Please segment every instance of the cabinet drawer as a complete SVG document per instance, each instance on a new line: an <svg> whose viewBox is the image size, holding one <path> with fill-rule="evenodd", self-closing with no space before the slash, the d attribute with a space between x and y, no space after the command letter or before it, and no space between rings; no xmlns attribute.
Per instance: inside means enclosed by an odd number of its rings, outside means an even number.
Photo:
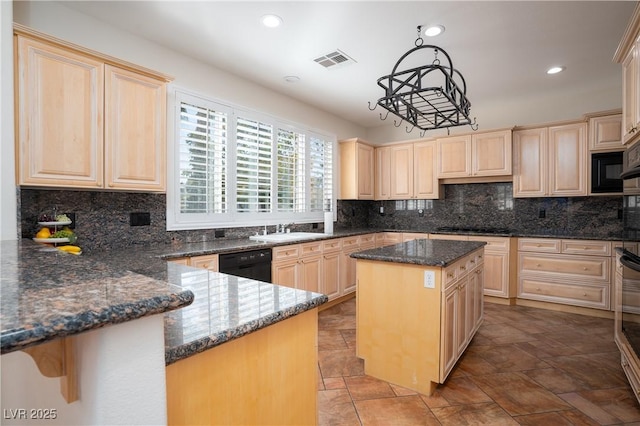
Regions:
<svg viewBox="0 0 640 426"><path fill-rule="evenodd" d="M469 236L468 239L470 241L483 241L487 243L484 247L485 251L507 251L509 248L510 238L506 237L496 237L474 236Z"/></svg>
<svg viewBox="0 0 640 426"><path fill-rule="evenodd" d="M628 379L630 385L635 395L640 395L640 380L636 374L636 370L630 364L630 362L626 355L624 350L621 350L621 365Z"/></svg>
<svg viewBox="0 0 640 426"><path fill-rule="evenodd" d="M275 261L293 259L297 259L299 255L300 251L300 245L290 245L286 246L276 247L272 249L272 260Z"/></svg>
<svg viewBox="0 0 640 426"><path fill-rule="evenodd" d="M561 253L561 240L554 239L530 238L519 238L518 241L518 250L521 251L545 252L552 253Z"/></svg>
<svg viewBox="0 0 640 426"><path fill-rule="evenodd" d="M354 236L352 237L346 237L342 239L342 246L344 249L348 249L353 247L357 247L359 243L359 238L358 236Z"/></svg>
<svg viewBox="0 0 640 426"><path fill-rule="evenodd" d="M562 253L571 254L606 256L611 256L611 243L607 241L567 240L562 240L561 246Z"/></svg>
<svg viewBox="0 0 640 426"><path fill-rule="evenodd" d="M318 241L319 242L314 242L304 243L299 245L299 254L301 257L308 256L316 255L320 255L322 251L322 242Z"/></svg>
<svg viewBox="0 0 640 426"><path fill-rule="evenodd" d="M375 234L368 234L364 235L359 236L359 243L360 245L369 246L375 246Z"/></svg>
<svg viewBox="0 0 640 426"><path fill-rule="evenodd" d="M218 271L218 254L213 254L211 255L194 256L190 258L190 265L194 267L207 269L214 271Z"/></svg>
<svg viewBox="0 0 640 426"><path fill-rule="evenodd" d="M519 279L518 297L526 299L536 300L574 305L609 310L609 285L583 285L575 283L570 284L545 281L527 278Z"/></svg>
<svg viewBox="0 0 640 426"><path fill-rule="evenodd" d="M483 251L479 250L470 255L468 260L467 269L470 270L475 268L480 265L484 263L484 258Z"/></svg>
<svg viewBox="0 0 640 426"><path fill-rule="evenodd" d="M342 241L339 237L334 239L326 240L322 242L322 251L325 252L340 250L342 249Z"/></svg>
<svg viewBox="0 0 640 426"><path fill-rule="evenodd" d="M520 274L525 276L529 274L538 275L544 275L561 279L589 279L593 281L609 282L610 278L610 258L572 255L568 256L548 254L519 253L519 268Z"/></svg>

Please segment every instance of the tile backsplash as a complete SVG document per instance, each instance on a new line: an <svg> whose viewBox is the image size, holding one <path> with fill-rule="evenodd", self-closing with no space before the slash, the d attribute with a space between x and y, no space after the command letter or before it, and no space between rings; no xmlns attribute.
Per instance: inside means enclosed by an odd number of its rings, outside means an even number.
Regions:
<svg viewBox="0 0 640 426"><path fill-rule="evenodd" d="M513 199L511 183L445 185L445 197L441 200L361 201L338 200L337 227L431 231L443 226L463 227L508 228L517 233L550 235L563 234L591 237L618 238L622 230L622 221L618 217L618 212L622 207L622 196L609 196L566 198L541 198ZM76 213L75 231L84 250L102 250L141 244L167 244L173 241L186 242L210 241L214 239L215 229L188 231L166 231L166 195L162 194L32 189L20 188L18 204L21 235L26 238L32 238L38 230L37 219L38 215L55 207L59 213ZM224 229L225 238L238 238L247 237L262 229L261 227ZM130 226L130 213L149 213L150 225ZM295 230L310 231L312 224L295 225ZM379 213L382 206L385 214ZM540 217L543 210L545 218Z"/></svg>

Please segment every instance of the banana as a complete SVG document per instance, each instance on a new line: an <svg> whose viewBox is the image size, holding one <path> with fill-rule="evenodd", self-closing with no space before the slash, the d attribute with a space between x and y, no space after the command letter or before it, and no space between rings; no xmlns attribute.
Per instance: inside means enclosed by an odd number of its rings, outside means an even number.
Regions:
<svg viewBox="0 0 640 426"><path fill-rule="evenodd" d="M82 251L80 247L71 245L67 245L65 246L61 246L57 247L59 250L64 251L70 253L79 255L81 252Z"/></svg>

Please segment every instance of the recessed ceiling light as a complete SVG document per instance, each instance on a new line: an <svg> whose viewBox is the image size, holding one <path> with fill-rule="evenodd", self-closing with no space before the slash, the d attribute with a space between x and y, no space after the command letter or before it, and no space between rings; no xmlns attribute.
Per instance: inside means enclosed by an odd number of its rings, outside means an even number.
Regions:
<svg viewBox="0 0 640 426"><path fill-rule="evenodd" d="M268 27L269 28L275 28L281 25L283 21L282 20L279 16L271 14L267 14L262 17L261 20L264 26Z"/></svg>
<svg viewBox="0 0 640 426"><path fill-rule="evenodd" d="M433 37L438 35L444 32L445 31L445 27L441 25L433 25L428 27L424 30L424 34L429 37Z"/></svg>
<svg viewBox="0 0 640 426"><path fill-rule="evenodd" d="M554 66L556 67L552 67L547 70L547 74L551 74L549 75L556 74L562 72L565 68L566 67Z"/></svg>
<svg viewBox="0 0 640 426"><path fill-rule="evenodd" d="M290 83L296 83L300 81L300 78L297 76L289 75L291 76L285 76L284 78L285 82Z"/></svg>

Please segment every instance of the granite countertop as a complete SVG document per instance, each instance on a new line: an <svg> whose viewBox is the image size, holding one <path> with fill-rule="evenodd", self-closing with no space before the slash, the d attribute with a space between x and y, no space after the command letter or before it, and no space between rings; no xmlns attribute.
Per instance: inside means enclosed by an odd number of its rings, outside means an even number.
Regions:
<svg viewBox="0 0 640 426"><path fill-rule="evenodd" d="M460 258L484 246L487 243L481 242L438 240L418 239L399 244L353 253L351 257L359 259L399 263L420 265L445 267Z"/></svg>
<svg viewBox="0 0 640 426"><path fill-rule="evenodd" d="M136 273L187 289L196 295L192 305L165 314L165 361L167 365L288 318L326 303L329 299L326 295L272 284L165 261L162 256L175 254L173 246L157 247L155 251L138 250L122 250L115 252L93 254L88 258L95 258L108 266L118 265ZM185 251L189 247L180 247L178 252L190 255L198 252ZM236 240L238 244L232 247L246 247L244 240ZM232 239L224 244L228 252ZM213 248L208 243L208 250ZM197 244L198 248L204 244Z"/></svg>
<svg viewBox="0 0 640 426"><path fill-rule="evenodd" d="M180 308L193 302L194 295L190 290L118 267L114 268L84 257L62 252L29 240L0 241L0 276L2 297L0 309L0 348L2 354L19 350L58 338L94 329Z"/></svg>

